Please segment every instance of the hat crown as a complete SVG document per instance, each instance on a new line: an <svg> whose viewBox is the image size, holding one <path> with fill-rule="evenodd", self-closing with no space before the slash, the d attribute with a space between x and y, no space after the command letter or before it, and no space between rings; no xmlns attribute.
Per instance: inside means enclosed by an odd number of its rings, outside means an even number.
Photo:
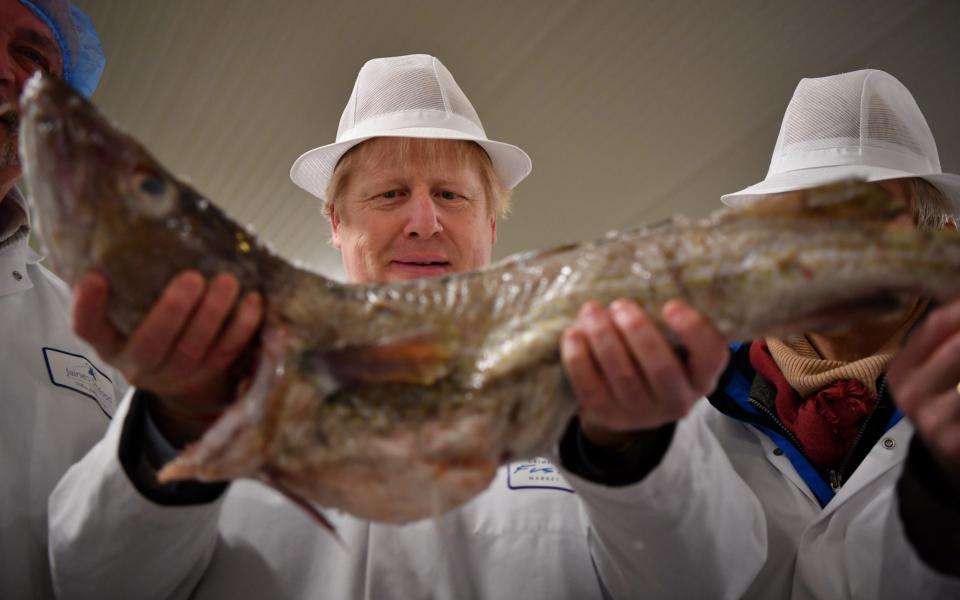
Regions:
<svg viewBox="0 0 960 600"><path fill-rule="evenodd" d="M291 167L290 175L294 183L322 200L326 200L327 187L342 156L355 146L375 137L397 137L444 140L463 140L477 143L489 156L494 170L506 187L512 189L530 173L532 166L529 156L521 149L510 144L488 139L475 109L444 65L435 57L423 54L373 59L362 67L341 117L335 142L304 152Z"/></svg>
<svg viewBox="0 0 960 600"><path fill-rule="evenodd" d="M381 58L368 61L359 72L349 100L340 120L336 141L353 138L377 123L381 126L430 126L441 121L479 137L486 138L478 114L447 68L435 57L422 54Z"/></svg>
<svg viewBox="0 0 960 600"><path fill-rule="evenodd" d="M934 138L920 108L907 88L891 74L877 70L862 70L821 78L807 78L800 81L786 110L772 158L768 175L801 169L855 163L931 173L941 173L939 158Z"/></svg>
<svg viewBox="0 0 960 600"><path fill-rule="evenodd" d="M808 188L843 179L855 178L870 181L910 178L923 178L938 188L948 202L953 213L960 216L960 175L943 173L935 140L926 120L911 93L899 80L884 71L869 69L825 77L801 79L786 109L766 177L760 182L736 192L723 195L720 200L729 205L748 204L767 195Z"/></svg>

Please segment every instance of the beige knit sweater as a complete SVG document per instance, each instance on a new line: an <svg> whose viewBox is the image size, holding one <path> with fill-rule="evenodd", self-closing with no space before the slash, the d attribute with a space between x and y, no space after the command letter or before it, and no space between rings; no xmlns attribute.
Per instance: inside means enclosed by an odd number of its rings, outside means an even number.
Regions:
<svg viewBox="0 0 960 600"><path fill-rule="evenodd" d="M789 384L804 398L839 380L848 379L857 379L876 397L876 380L885 369L889 361L902 344L907 334L927 309L928 301L919 299L892 335L875 354L855 361L847 361L824 359L819 353L806 335L795 335L784 339L774 338L765 338L771 354Z"/></svg>

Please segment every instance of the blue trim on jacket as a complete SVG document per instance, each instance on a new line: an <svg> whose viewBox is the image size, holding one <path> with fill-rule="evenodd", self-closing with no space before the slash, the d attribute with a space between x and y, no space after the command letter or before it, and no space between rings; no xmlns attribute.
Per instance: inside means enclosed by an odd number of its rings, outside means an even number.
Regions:
<svg viewBox="0 0 960 600"><path fill-rule="evenodd" d="M750 402L749 394L756 374L747 360L732 360L721 380L723 394L735 403L742 413L754 417L751 419L726 411L723 406L719 406L716 398L711 397L711 403L722 412L733 419L747 423L764 433L787 457L796 471L814 494L822 507L827 505L834 496L834 491L815 466L811 463L797 446L779 432L775 423L771 422L769 417ZM898 408L891 416L884 428L884 433L894 426L904 416ZM730 345L731 352L735 357L739 351L749 352L749 345L744 343L735 343Z"/></svg>

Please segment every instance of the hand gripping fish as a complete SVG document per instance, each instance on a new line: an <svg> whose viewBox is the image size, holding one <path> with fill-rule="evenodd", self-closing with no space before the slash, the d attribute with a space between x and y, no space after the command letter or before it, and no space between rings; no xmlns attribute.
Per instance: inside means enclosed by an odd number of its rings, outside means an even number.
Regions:
<svg viewBox="0 0 960 600"><path fill-rule="evenodd" d="M235 274L244 290L257 289L267 301L259 357L249 388L205 435L159 473L160 480L257 478L301 499L377 521L401 523L436 515L464 503L485 489L504 460L539 455L553 446L575 409L559 360L559 338L585 300L634 299L655 319L668 299L683 298L710 318L729 341L836 326L896 308L912 294L944 298L960 293L960 236L954 231L922 231L892 223L906 208L875 186L853 181L781 196L745 208L724 210L698 223L680 219L586 243L511 257L482 270L439 278L380 284L343 285L285 262L193 189L172 176L134 140L115 129L85 100L51 77L35 77L22 99L22 152L27 183L53 269L71 284L89 268L102 272L110 282L109 317L120 331L130 334L173 276L184 269Z"/></svg>

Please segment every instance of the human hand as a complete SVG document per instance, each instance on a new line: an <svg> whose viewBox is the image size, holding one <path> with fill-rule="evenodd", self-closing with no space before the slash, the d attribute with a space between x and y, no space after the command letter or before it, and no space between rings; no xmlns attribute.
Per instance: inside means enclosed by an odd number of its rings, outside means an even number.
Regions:
<svg viewBox="0 0 960 600"><path fill-rule="evenodd" d="M235 396L237 383L229 368L240 356L258 329L263 310L260 294L248 292L234 310L240 290L238 280L230 274L219 274L207 284L200 272L185 271L173 278L137 329L128 338L118 332L107 319L108 284L103 275L92 271L85 274L76 286L73 313L73 328L77 335L88 342L105 361L115 366L131 384L154 395L159 400L151 406L151 412L159 428L177 446L198 438Z"/></svg>
<svg viewBox="0 0 960 600"><path fill-rule="evenodd" d="M890 363L887 374L889 386L897 405L914 424L917 432L937 462L954 484L960 486L960 301L959 298L931 312L912 334L904 346Z"/></svg>
<svg viewBox="0 0 960 600"><path fill-rule="evenodd" d="M726 341L706 318L687 304L677 300L669 302L663 307L663 320L688 352L685 362L681 360L654 323L633 301L617 300L606 308L596 302L587 302L580 310L577 322L566 330L561 341L561 357L578 403L581 431L588 440L596 445L612 447L628 442L637 431L651 430L676 421L686 415L698 399L714 389L729 357Z"/></svg>

